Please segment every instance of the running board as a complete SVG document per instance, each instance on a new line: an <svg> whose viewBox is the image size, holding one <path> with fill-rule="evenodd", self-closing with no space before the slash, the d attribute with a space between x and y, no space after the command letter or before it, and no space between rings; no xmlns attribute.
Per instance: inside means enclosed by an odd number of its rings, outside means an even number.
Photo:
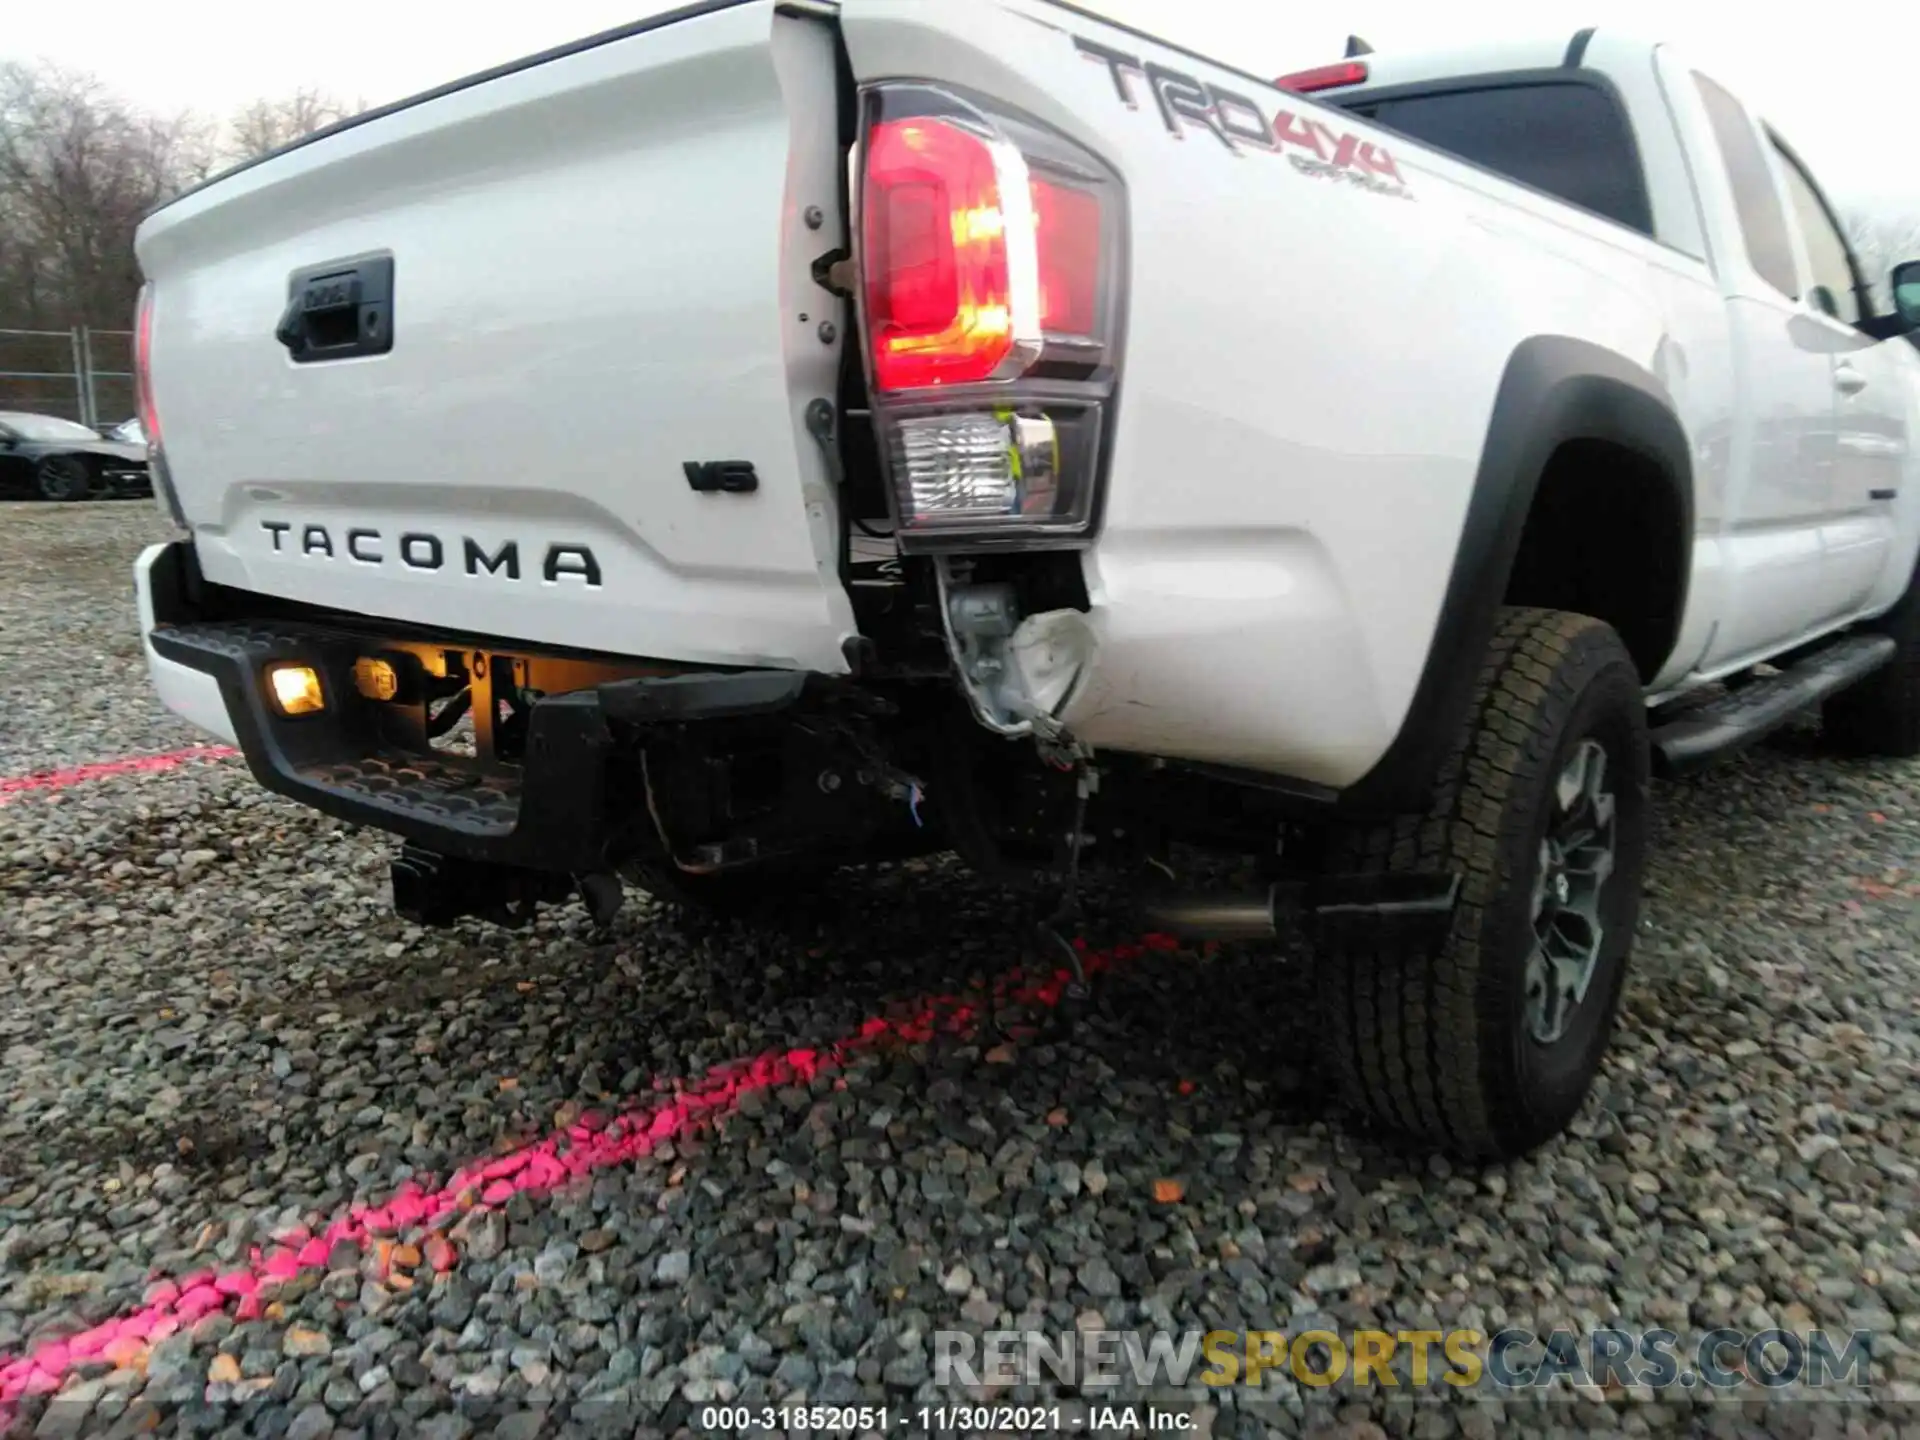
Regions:
<svg viewBox="0 0 1920 1440"><path fill-rule="evenodd" d="M1888 635L1862 634L1843 638L1814 652L1775 675L1760 679L1654 727L1650 734L1654 774L1664 779L1690 775L1776 730L1806 708L1842 690L1888 663L1898 651L1896 641Z"/></svg>

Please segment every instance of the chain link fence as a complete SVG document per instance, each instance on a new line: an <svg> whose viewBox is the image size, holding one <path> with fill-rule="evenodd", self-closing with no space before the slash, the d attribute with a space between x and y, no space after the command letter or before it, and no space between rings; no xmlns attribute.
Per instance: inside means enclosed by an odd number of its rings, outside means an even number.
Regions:
<svg viewBox="0 0 1920 1440"><path fill-rule="evenodd" d="M0 409L56 416L98 428L108 428L135 415L131 331L75 327L68 331L0 329Z"/></svg>

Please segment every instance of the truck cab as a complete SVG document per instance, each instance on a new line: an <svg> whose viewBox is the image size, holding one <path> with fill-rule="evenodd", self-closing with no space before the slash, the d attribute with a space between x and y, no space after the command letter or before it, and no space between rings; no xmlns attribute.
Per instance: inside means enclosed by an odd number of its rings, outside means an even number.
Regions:
<svg viewBox="0 0 1920 1440"><path fill-rule="evenodd" d="M1555 37L1401 56L1370 53L1280 81L1648 240L1665 253L1648 256L1648 275L1673 306L1664 375L1689 418L1695 450L1695 533L1684 626L1651 694L1656 703L1892 604L1906 588L1920 540L1920 495L1910 477L1920 423L1920 371L1910 346L1885 344L1875 299L1887 277L1864 273L1819 182L1780 132L1672 46L1601 28ZM1690 295L1665 282L1676 272L1710 283L1722 305L1717 316Z"/></svg>

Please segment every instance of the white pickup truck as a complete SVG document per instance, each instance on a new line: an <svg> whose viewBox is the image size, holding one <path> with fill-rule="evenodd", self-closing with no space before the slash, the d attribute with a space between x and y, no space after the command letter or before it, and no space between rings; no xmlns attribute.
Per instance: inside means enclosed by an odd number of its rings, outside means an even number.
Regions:
<svg viewBox="0 0 1920 1440"><path fill-rule="evenodd" d="M173 710L239 745L263 786L403 840L392 876L400 909L430 924L475 914L510 923L577 893L606 920L626 879L681 903L740 904L830 867L935 850L1070 894L1082 870L1187 877L1150 907L1162 926L1225 937L1312 927L1327 1044L1358 1110L1468 1157L1517 1154L1562 1129L1606 1050L1636 923L1652 773L1690 770L1820 702L1837 747L1899 757L1920 752L1920 356L1920 264L1864 276L1812 178L1779 136L1671 49L1600 31L1442 55L1370 54L1273 83L1050 0L708 0L369 112L179 196L140 227L139 374L158 494L187 536L140 557L137 589L153 682ZM1259 883L1244 896L1198 886L1195 852L1256 857Z"/></svg>

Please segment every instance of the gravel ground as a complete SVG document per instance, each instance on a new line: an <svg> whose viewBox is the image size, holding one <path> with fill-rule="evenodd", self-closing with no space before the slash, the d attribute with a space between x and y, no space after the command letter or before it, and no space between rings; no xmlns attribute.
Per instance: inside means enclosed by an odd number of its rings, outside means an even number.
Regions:
<svg viewBox="0 0 1920 1440"><path fill-rule="evenodd" d="M786 1056L728 1098L715 1125L667 1125L652 1151L431 1226L362 1224L310 1269L161 1339L67 1368L60 1399L25 1398L12 1419L20 1433L523 1434L587 1425L699 1432L701 1404L956 1402L929 1380L937 1329L1671 1328L1874 1330L1873 1402L1717 1405L1680 1395L1420 1404L1341 1386L1169 1392L1159 1397L1214 1435L1666 1431L1912 1434L1920 1388L1920 765L1834 763L1801 732L1698 782L1658 791L1659 851L1614 1057L1573 1134L1525 1163L1469 1174L1355 1131L1320 1094L1299 969L1250 950L1129 956L1104 977L1101 1011L1071 1030L1041 1014L1013 1036L916 1034L914 996L981 986L1022 960L1008 901L939 863L844 879L777 931L695 925L636 900L602 944L573 909L547 912L532 931L421 931L386 913L385 841L263 795L229 759L0 797L0 1365L143 1306L154 1278L244 1267L250 1252L562 1128L591 1156L593 1119L740 1056ZM147 504L0 507L0 778L180 747L197 739L149 697L127 578L137 547L167 532ZM849 1048L828 1049L872 1015L897 1018Z"/></svg>
<svg viewBox="0 0 1920 1440"><path fill-rule="evenodd" d="M0 732L0 777L51 770L131 753L166 751L207 739L161 707L146 679L134 606L132 565L142 547L178 533L145 500L80 504L0 503L0 677L4 677Z"/></svg>

